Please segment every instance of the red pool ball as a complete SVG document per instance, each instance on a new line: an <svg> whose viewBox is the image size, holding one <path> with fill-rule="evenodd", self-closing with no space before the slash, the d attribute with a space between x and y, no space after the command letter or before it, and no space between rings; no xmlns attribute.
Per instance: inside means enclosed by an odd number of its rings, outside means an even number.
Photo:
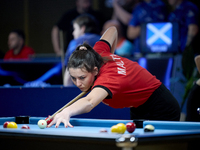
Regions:
<svg viewBox="0 0 200 150"><path fill-rule="evenodd" d="M107 133L108 132L107 129L103 128L102 128L98 131L101 133Z"/></svg>
<svg viewBox="0 0 200 150"><path fill-rule="evenodd" d="M126 128L129 133L131 133L135 131L136 125L136 124L132 122L128 122L126 125Z"/></svg>
<svg viewBox="0 0 200 150"><path fill-rule="evenodd" d="M3 128L7 128L7 125L11 122L7 121L3 124Z"/></svg>
<svg viewBox="0 0 200 150"><path fill-rule="evenodd" d="M29 129L31 128L27 125L24 125L20 128L23 129Z"/></svg>
<svg viewBox="0 0 200 150"><path fill-rule="evenodd" d="M52 119L50 119L47 121L47 125L49 125L52 121ZM45 119L46 121L50 116Z"/></svg>

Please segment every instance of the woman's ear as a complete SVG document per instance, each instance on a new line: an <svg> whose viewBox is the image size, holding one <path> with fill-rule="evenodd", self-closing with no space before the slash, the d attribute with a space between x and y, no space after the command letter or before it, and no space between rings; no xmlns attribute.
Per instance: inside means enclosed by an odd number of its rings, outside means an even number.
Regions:
<svg viewBox="0 0 200 150"><path fill-rule="evenodd" d="M94 67L94 71L93 72L95 76L97 75L99 71L97 67Z"/></svg>

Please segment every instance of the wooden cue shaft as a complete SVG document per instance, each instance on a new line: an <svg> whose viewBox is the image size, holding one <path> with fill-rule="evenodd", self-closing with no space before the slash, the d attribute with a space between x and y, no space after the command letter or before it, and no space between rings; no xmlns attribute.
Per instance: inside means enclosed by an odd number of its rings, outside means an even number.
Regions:
<svg viewBox="0 0 200 150"><path fill-rule="evenodd" d="M49 117L48 118L46 121L50 120L52 118L58 113L60 112L65 108L69 106L73 103L75 102L87 93L88 92L83 92L81 93L69 102L61 108L51 116Z"/></svg>

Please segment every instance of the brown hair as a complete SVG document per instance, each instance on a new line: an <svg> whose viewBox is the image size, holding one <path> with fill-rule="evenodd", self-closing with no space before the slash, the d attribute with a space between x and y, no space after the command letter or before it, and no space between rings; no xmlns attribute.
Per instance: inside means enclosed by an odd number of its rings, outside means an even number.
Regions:
<svg viewBox="0 0 200 150"><path fill-rule="evenodd" d="M103 57L96 52L91 46L86 43L82 43L84 44L78 46L74 52L72 53L70 57L67 65L67 69L72 68L84 68L89 72L93 72L94 67L97 67L99 71L101 67L104 63L105 63L109 61L110 59L106 57ZM84 49L82 48L80 50L80 47L85 47Z"/></svg>

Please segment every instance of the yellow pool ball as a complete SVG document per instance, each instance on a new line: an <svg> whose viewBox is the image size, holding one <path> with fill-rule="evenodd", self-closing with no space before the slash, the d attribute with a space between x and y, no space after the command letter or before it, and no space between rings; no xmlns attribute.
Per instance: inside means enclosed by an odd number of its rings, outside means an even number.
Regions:
<svg viewBox="0 0 200 150"><path fill-rule="evenodd" d="M114 133L123 134L126 130L126 125L122 123L118 123L117 125L113 125L111 128L111 132Z"/></svg>
<svg viewBox="0 0 200 150"><path fill-rule="evenodd" d="M18 127L16 123L14 122L10 122L9 124L8 122L7 128L17 128Z"/></svg>
<svg viewBox="0 0 200 150"><path fill-rule="evenodd" d="M117 125L118 129L118 133L121 134L125 133L126 129L126 125L123 123L118 123Z"/></svg>
<svg viewBox="0 0 200 150"><path fill-rule="evenodd" d="M113 125L111 128L111 132L114 133L118 133L118 126L117 125Z"/></svg>

